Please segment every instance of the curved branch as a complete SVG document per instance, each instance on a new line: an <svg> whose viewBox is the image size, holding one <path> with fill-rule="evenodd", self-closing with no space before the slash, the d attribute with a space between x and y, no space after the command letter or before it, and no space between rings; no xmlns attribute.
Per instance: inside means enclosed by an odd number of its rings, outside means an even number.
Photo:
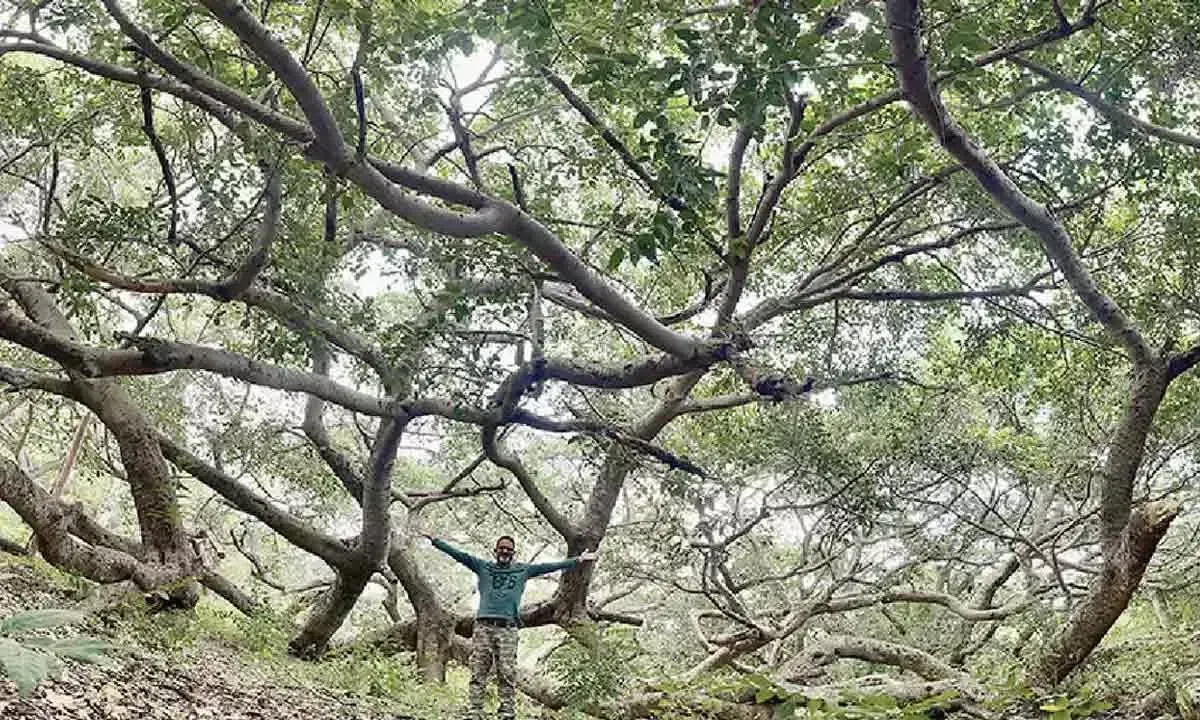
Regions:
<svg viewBox="0 0 1200 720"><path fill-rule="evenodd" d="M237 0L202 0L202 4L223 24L227 27L278 75L297 102L308 121L315 136L315 141L327 152L339 154L349 154L337 122L318 89L306 70L278 40ZM115 6L115 0L106 0L106 6Z"/></svg>
<svg viewBox="0 0 1200 720"><path fill-rule="evenodd" d="M282 78L304 110L317 136L316 144L307 148L313 159L321 161L339 175L348 178L392 214L425 229L453 237L477 237L495 233L502 233L522 244L588 298L651 345L682 358L690 358L700 350L696 340L665 327L601 278L553 233L510 203L369 158L358 159L345 143L316 86L290 52L235 0L205 0L204 4L258 54ZM136 85L149 82L137 72L96 63L88 59L35 43L16 43L0 47L0 52L20 50L56 56L93 72ZM191 85L215 92L221 90L190 76L183 84L164 82L164 91L175 93L215 114L222 111L220 104ZM256 107L245 107L245 98L236 92L229 102L240 101L242 112L256 111L256 120L281 131L292 140L309 141L308 128L297 128L289 118L282 122L275 112L263 117ZM476 211L464 214L448 210L402 192L397 185L422 188L436 197L464 199ZM159 49L155 51L169 72L181 64ZM108 0L111 12L120 12L114 0ZM130 23L127 32L141 32Z"/></svg>
<svg viewBox="0 0 1200 720"><path fill-rule="evenodd" d="M323 421L324 401L318 396L310 395L306 403L302 430L327 465L350 495L360 502L362 501L363 483L361 475L349 458L335 447L326 429ZM313 359L313 373L327 377L330 361L330 354L324 343L314 340L310 345Z"/></svg>
<svg viewBox="0 0 1200 720"><path fill-rule="evenodd" d="M334 567L346 567L352 564L357 555L341 541L314 528L250 490L233 478L207 463L181 446L160 435L158 441L165 457L180 469L214 491L237 509L259 520L296 546L320 558Z"/></svg>
<svg viewBox="0 0 1200 720"><path fill-rule="evenodd" d="M996 205L1002 208L1039 238L1046 253L1055 263L1071 287L1093 316L1124 348L1131 361L1140 364L1147 363L1155 356L1138 329L1115 302L1102 292L1080 260L1065 227L1044 207L1023 193L1008 176L965 132L949 114L932 82L919 31L922 21L919 0L888 0L887 11L890 39L898 79L903 93L913 109L929 128L942 147L971 172Z"/></svg>
<svg viewBox="0 0 1200 720"><path fill-rule="evenodd" d="M398 372L385 357L382 350L366 337L340 327L333 322L278 292L251 283L235 299L250 307L259 308L287 326L308 330L322 335L331 343L361 360L373 369L386 382ZM220 282L191 278L141 278L124 275L99 265L71 250L51 241L43 240L42 244L73 267L94 280L131 292L160 295L171 294L200 294L221 302L228 301Z"/></svg>
<svg viewBox="0 0 1200 720"><path fill-rule="evenodd" d="M1187 350L1176 354L1171 357L1168 363L1168 370L1167 372L1168 382L1187 372L1200 363L1200 342Z"/></svg>
<svg viewBox="0 0 1200 720"><path fill-rule="evenodd" d="M71 537L83 510L53 497L25 474L15 463L0 456L0 499L9 505L34 532L41 552L51 564L101 583L108 584L131 580L142 590L153 590L187 577L191 568L172 564L150 564L120 550L100 545L90 545Z"/></svg>
<svg viewBox="0 0 1200 720"><path fill-rule="evenodd" d="M919 591L888 591L857 596L832 599L817 609L816 614L838 613L880 605L899 603L911 603L939 605L965 620L977 622L1000 620L1024 612L1032 606L1034 599L1030 597L1019 598L1002 607L987 607L983 608L971 607L954 596L942 593Z"/></svg>
<svg viewBox="0 0 1200 720"><path fill-rule="evenodd" d="M1051 86L1075 96L1094 108L1097 112L1114 124L1124 128L1136 130L1148 135L1174 143L1200 149L1200 137L1156 125L1140 118L1104 100L1097 94L1089 91L1082 86L1063 75L1019 56L1010 56L1009 61L1044 78Z"/></svg>
<svg viewBox="0 0 1200 720"><path fill-rule="evenodd" d="M247 291L268 262L270 247L279 232L282 198L281 180L282 168L278 166L268 169L264 194L266 203L258 232L249 253L238 268L229 277L216 284L215 292L222 298L228 300L236 299Z"/></svg>
<svg viewBox="0 0 1200 720"><path fill-rule="evenodd" d="M177 229L179 206L179 200L173 171L165 149L162 142L155 129L152 94L149 87L142 86L139 93L143 119L143 131L146 135L158 161L169 198L170 210L167 238L168 242L173 243L177 241Z"/></svg>
<svg viewBox="0 0 1200 720"><path fill-rule="evenodd" d="M628 148L605 124L592 108L570 88L565 81L546 66L542 66L537 69L543 76L586 121L617 154L626 167L630 169L652 195L677 211L686 210L686 205L682 199L663 192L657 181L650 172L633 154Z"/></svg>
<svg viewBox="0 0 1200 720"><path fill-rule="evenodd" d="M167 77L137 71L129 68L92 59L49 44L30 42L0 44L0 56L9 53L29 53L51 58L78 68L93 75L131 85L152 88L170 94L203 110L235 133L243 132L244 124L221 102L195 88ZM310 137L306 126L292 119L267 110L269 116L253 117L267 126L280 131L291 137L298 133L300 137ZM246 108L238 107L239 111L246 112Z"/></svg>
<svg viewBox="0 0 1200 720"><path fill-rule="evenodd" d="M0 366L0 382L5 384L16 390L37 390L47 392L65 397L71 397L72 390L70 381L56 376L34 373L24 370L4 366Z"/></svg>
<svg viewBox="0 0 1200 720"><path fill-rule="evenodd" d="M954 680L974 699L982 698L983 689L968 676L928 653L916 648L869 638L849 636L835 636L824 640L811 651L810 658L818 664L828 664L843 658L856 659L895 667L912 672L927 680Z"/></svg>
<svg viewBox="0 0 1200 720"><path fill-rule="evenodd" d="M12 555L25 557L30 554L24 545L0 536L0 551Z"/></svg>
<svg viewBox="0 0 1200 720"><path fill-rule="evenodd" d="M235 585L232 581L213 570L206 568L199 578L201 583L221 597L246 616L253 616L262 612L263 606Z"/></svg>
<svg viewBox="0 0 1200 720"><path fill-rule="evenodd" d="M117 0L102 0L106 9L121 29L147 57L180 81L183 85L234 109L259 123L278 130L295 141L306 142L312 137L312 130L303 123L276 111L254 100L235 89L207 75L194 66L180 61L164 49L147 33L133 22L124 12Z"/></svg>
<svg viewBox="0 0 1200 720"><path fill-rule="evenodd" d="M504 446L498 436L498 428L494 425L488 425L481 430L481 441L488 459L494 464L505 469L515 477L534 506L547 521L569 544L576 534L576 530L569 519L557 509L541 490L521 461Z"/></svg>

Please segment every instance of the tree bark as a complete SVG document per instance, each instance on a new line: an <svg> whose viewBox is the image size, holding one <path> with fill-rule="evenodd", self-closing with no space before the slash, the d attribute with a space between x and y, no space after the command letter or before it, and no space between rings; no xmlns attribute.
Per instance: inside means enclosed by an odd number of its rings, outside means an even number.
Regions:
<svg viewBox="0 0 1200 720"><path fill-rule="evenodd" d="M636 465L636 455L627 447L614 443L607 453L598 478L590 494L576 533L568 542L568 555L575 556L586 550L597 550L604 537L625 480ZM653 440L669 423L677 417L686 398L705 373L701 370L681 376L672 383L664 398L632 427L629 435L646 441ZM587 596L595 563L584 563L578 567L564 572L552 601L557 621L565 627L587 618Z"/></svg>
<svg viewBox="0 0 1200 720"><path fill-rule="evenodd" d="M388 562L398 581L403 588L416 615L414 626L415 633L409 646L415 648L418 666L427 680L441 683L445 681L448 662L451 656L453 638L455 631L455 618L443 608L432 586L404 546L394 538Z"/></svg>
<svg viewBox="0 0 1200 720"><path fill-rule="evenodd" d="M199 572L199 560L183 527L174 481L159 446L156 434L148 419L117 379L86 379L75 366L63 365L69 377L72 397L89 408L112 433L118 442L122 463L129 481L142 539L142 555L139 559L153 564L178 568L184 577L168 589L169 605L177 607L193 607L199 598L199 585L189 577ZM0 269L0 283L16 299L30 319L58 341L74 342L78 339L75 330L44 289L33 282L17 281Z"/></svg>
<svg viewBox="0 0 1200 720"><path fill-rule="evenodd" d="M206 570L201 577L201 582L208 588L224 599L245 615L252 616L260 613L263 609L260 603L248 595L227 578L211 570Z"/></svg>
<svg viewBox="0 0 1200 720"><path fill-rule="evenodd" d="M1103 559L1101 571L1093 580L1085 597L1074 607L1068 620L1051 641L1035 665L1033 681L1049 685L1056 684L1072 672L1098 644L1128 605L1160 540L1179 511L1178 504L1159 502L1131 510L1133 485L1144 454L1145 443L1168 383L1167 364L1157 359L1135 366L1129 396L1121 422L1113 436L1101 474L1103 484L1101 494L1101 540Z"/></svg>
<svg viewBox="0 0 1200 720"><path fill-rule="evenodd" d="M1077 668L1100 642L1127 607L1159 542L1180 509L1175 502L1164 501L1143 506L1134 511L1120 541L1106 558L1102 570L1092 583L1086 596L1076 605L1068 619L1036 662L1032 675L1032 681L1050 686L1057 684Z"/></svg>
<svg viewBox="0 0 1200 720"><path fill-rule="evenodd" d="M149 591L173 584L188 576L191 567L146 562L125 550L136 548L137 544L107 533L94 532L98 525L85 516L78 505L70 505L54 498L23 472L15 463L0 457L0 500L9 505L33 530L44 558L54 566L100 583L114 583L131 580L142 590Z"/></svg>
<svg viewBox="0 0 1200 720"><path fill-rule="evenodd" d="M362 514L362 526L355 558L349 566L338 568L334 584L326 593L301 630L289 643L289 652L302 657L313 657L324 652L330 639L345 621L374 573L378 571L389 554L392 533L389 508L391 500L391 473L399 443L408 419L387 419L379 429L374 444L368 477L364 483L361 500Z"/></svg>
<svg viewBox="0 0 1200 720"><path fill-rule="evenodd" d="M975 176L978 184L1001 208L1037 236L1043 249L1092 316L1122 348L1133 366L1133 376L1122 420L1113 436L1101 475L1100 526L1103 567L1083 599L1034 665L1031 681L1054 685L1072 672L1101 640L1127 606L1163 534L1179 510L1176 505L1159 503L1133 509L1132 489L1143 458L1146 440L1169 381L1195 360L1165 359L1150 345L1122 308L1102 291L1083 264L1064 225L1046 208L1027 196L950 115L931 76L928 56L922 39L923 18L920 0L887 0L887 23L898 82L905 99L946 151Z"/></svg>
<svg viewBox="0 0 1200 720"><path fill-rule="evenodd" d="M289 643L289 652L298 657L313 659L323 653L332 637L345 621L370 579L372 572L358 571L360 572L340 572L336 575L333 586L324 593L303 627Z"/></svg>

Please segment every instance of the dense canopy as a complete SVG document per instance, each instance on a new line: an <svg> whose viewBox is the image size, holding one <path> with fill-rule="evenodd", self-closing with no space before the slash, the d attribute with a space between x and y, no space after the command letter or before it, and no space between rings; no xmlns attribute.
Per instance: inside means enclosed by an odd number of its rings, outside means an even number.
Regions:
<svg viewBox="0 0 1200 720"><path fill-rule="evenodd" d="M704 713L739 719L820 707L853 692L988 716L998 698L1074 688L1151 637L1186 637L1196 607L1195 441L1200 437L1200 295L1200 23L1190 2L709 1L293 0L0 0L0 203L0 382L0 502L3 545L100 584L131 582L165 609L186 611L201 599L295 620L292 653L315 658L339 643L409 653L432 680L465 655L472 625L468 582L414 538L432 531L484 549L502 532L517 536L519 555L545 559L599 549L601 559L536 586L521 614L525 627L557 626L567 639L526 660L520 688L540 703L608 718ZM1172 704L1196 649L1188 644L1162 688L1146 676L1136 690Z"/></svg>

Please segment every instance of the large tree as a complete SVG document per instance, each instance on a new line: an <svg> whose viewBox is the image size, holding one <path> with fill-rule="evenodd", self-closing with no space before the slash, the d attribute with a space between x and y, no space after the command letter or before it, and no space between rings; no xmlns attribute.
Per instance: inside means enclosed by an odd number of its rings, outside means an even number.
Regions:
<svg viewBox="0 0 1200 720"><path fill-rule="evenodd" d="M47 561L102 583L127 580L187 607L201 582L248 613L258 606L206 553L189 511L198 487L329 567L330 576L291 643L296 654L322 653L373 580L404 592L411 606L376 643L413 650L436 678L472 628L439 591L410 528L459 512L491 517L483 498L537 515L537 533L572 553L604 546L637 583L595 577L590 565L564 574L551 598L522 609L526 626L557 624L590 644L589 622L641 624L623 602L646 595L669 605L703 646L684 678L730 669L810 684L840 657L893 666L934 682L889 689L902 698L953 686L970 703L983 692L962 668L1006 624L1067 599L1069 618L1036 652L1031 679L1053 685L1075 670L1124 612L1180 508L1170 454L1187 452L1188 414L1174 410L1155 440L1155 419L1199 358L1193 281L1198 139L1182 130L1195 120L1193 20L1183 3L960 7L951 3L543 3L199 2L15 2L0 40L0 82L14 102L0 117L10 219L0 281L8 303L0 312L0 379L47 408L53 395L87 409L120 453L105 468L125 481L138 523L134 540L39 485L29 463L3 462L0 496L30 526ZM894 628L908 625L891 608L937 609L933 645L868 636L863 614L880 608ZM590 707L594 713L649 713L664 696L634 688L623 703ZM262 580L279 589L240 525L229 538ZM560 691L530 676L523 687L550 706L564 703ZM397 450L410 441L427 449L397 464ZM184 502L171 465L188 476Z"/></svg>

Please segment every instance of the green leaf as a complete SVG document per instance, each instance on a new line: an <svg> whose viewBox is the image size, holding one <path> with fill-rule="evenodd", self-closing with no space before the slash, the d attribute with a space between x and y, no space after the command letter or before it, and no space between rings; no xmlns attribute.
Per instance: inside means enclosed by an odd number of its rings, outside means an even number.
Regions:
<svg viewBox="0 0 1200 720"><path fill-rule="evenodd" d="M0 636L35 629L57 627L81 622L84 616L74 611L50 609L25 612L12 615L0 621Z"/></svg>
<svg viewBox="0 0 1200 720"><path fill-rule="evenodd" d="M773 714L773 720L787 720L794 717L798 701L795 697L793 697L775 707Z"/></svg>
<svg viewBox="0 0 1200 720"><path fill-rule="evenodd" d="M116 646L106 641L97 638L83 637L74 637L55 641L49 645L48 650L56 655L91 664L101 664L108 661L106 654L114 651Z"/></svg>
<svg viewBox="0 0 1200 720"><path fill-rule="evenodd" d="M26 695L33 690L36 685L57 670L57 662L51 655L22 645L8 638L0 638L0 669L17 687L19 694Z"/></svg>
<svg viewBox="0 0 1200 720"><path fill-rule="evenodd" d="M626 256L626 249L623 247L617 247L611 252L607 265L608 270L613 271L619 268Z"/></svg>
<svg viewBox="0 0 1200 720"><path fill-rule="evenodd" d="M760 674L750 674L744 678L747 683L757 688L773 688L773 684L770 679Z"/></svg>

